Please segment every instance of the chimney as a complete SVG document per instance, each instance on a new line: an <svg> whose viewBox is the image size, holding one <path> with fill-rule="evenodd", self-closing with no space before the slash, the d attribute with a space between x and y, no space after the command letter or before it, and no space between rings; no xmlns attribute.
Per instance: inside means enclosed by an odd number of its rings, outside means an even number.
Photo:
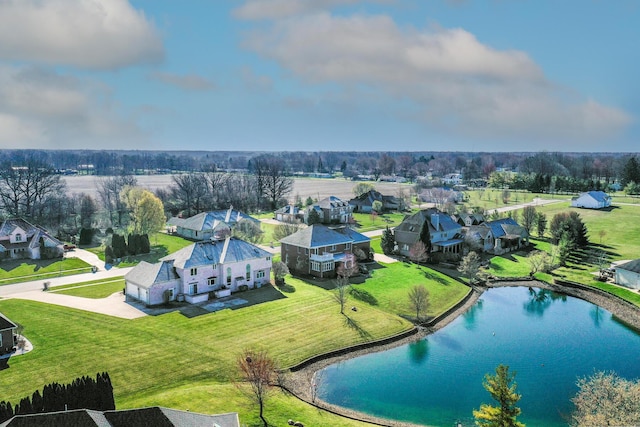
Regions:
<svg viewBox="0 0 640 427"><path fill-rule="evenodd" d="M434 213L432 214L431 215L431 222L436 231L439 231L439 214L435 213Z"/></svg>

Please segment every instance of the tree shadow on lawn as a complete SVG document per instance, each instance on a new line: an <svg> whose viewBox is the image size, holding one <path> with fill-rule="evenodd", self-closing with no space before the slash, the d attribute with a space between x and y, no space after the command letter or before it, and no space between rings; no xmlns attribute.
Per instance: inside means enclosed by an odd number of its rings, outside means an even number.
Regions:
<svg viewBox="0 0 640 427"><path fill-rule="evenodd" d="M7 260L3 260L0 264L0 270L5 270L3 271L9 272L18 268L24 265L29 266L30 269L33 268L33 272L36 272L43 268L45 268L63 260L60 258L56 258L54 259L33 260L29 259Z"/></svg>
<svg viewBox="0 0 640 427"><path fill-rule="evenodd" d="M434 281L443 285L449 285L448 281L442 277L433 273L433 272L423 268L419 267L419 268L423 273L426 279Z"/></svg>
<svg viewBox="0 0 640 427"><path fill-rule="evenodd" d="M373 337L370 333L360 326L358 322L345 314L345 325L350 328L355 330L360 336L361 337L366 339L370 339Z"/></svg>

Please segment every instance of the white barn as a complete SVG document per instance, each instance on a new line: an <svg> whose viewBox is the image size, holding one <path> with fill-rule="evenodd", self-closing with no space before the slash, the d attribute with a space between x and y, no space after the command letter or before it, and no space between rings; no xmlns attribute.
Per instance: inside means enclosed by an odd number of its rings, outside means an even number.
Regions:
<svg viewBox="0 0 640 427"><path fill-rule="evenodd" d="M611 197L605 193L601 191L588 191L590 192L585 192L576 197L572 198L571 205L573 207L595 209L600 209L605 208L611 206Z"/></svg>

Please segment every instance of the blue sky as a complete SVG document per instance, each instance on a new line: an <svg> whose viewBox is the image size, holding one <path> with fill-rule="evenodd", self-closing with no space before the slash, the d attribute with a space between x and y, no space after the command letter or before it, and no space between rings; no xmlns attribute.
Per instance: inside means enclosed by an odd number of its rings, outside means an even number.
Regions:
<svg viewBox="0 0 640 427"><path fill-rule="evenodd" d="M0 0L0 148L79 148L102 149L313 151L610 151L635 152L640 135L639 61L640 3L631 0L182 0Z"/></svg>

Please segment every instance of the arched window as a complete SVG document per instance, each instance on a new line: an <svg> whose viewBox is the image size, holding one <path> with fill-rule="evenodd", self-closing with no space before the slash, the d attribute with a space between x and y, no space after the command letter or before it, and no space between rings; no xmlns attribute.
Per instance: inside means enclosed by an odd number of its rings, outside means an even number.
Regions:
<svg viewBox="0 0 640 427"><path fill-rule="evenodd" d="M251 268L250 264L247 264L246 267L246 280L249 281L250 281L251 277Z"/></svg>
<svg viewBox="0 0 640 427"><path fill-rule="evenodd" d="M231 285L232 274L231 269L229 266L227 269L227 285Z"/></svg>

